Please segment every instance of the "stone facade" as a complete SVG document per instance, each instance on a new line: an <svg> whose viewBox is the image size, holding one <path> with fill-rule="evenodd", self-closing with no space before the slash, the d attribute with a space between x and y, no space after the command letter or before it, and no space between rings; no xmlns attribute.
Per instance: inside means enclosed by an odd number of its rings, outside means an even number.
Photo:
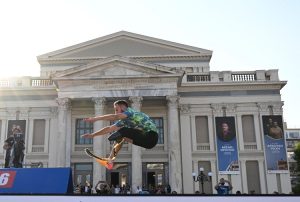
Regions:
<svg viewBox="0 0 300 202"><path fill-rule="evenodd" d="M41 67L41 77L36 78L28 77L4 79L0 83L0 114L1 125L0 142L3 143L6 138L8 121L17 119L26 120L26 165L30 166L40 162L44 167L73 167L74 183L84 183L83 179L91 181L94 185L100 180L122 184L129 183L133 190L138 186L170 184L172 189L180 193L193 193L201 188L193 181L192 172L198 172L200 167L206 167L205 173L210 170L213 174L210 182L204 182L205 193L215 193L213 187L221 177L231 180L234 194L238 189L243 193L249 193L249 175L247 175L247 162L256 162L258 171L257 193L272 193L276 190L288 194L291 190L289 173L271 174L266 172L261 117L266 114L282 115L282 103L280 91L287 82L279 80L278 70L262 70L242 72L222 71L224 72L210 71L209 63L212 56L212 51L127 32L123 31L49 53L37 57ZM112 146L105 137L96 137L92 143L82 142L78 137L80 126L79 120L86 117L109 113L114 113L112 103L118 99L127 99L135 109L140 110L162 122L161 141L154 149L148 150L129 144L125 144L116 161L117 168L113 171L107 171L85 155L83 150L86 146L101 156L107 156ZM220 116L235 116L241 174L233 175L220 175L217 169L215 124L214 118ZM255 142L244 141L242 119L245 114L253 117ZM197 137L198 132L196 121L200 117L206 117L208 136L204 142L197 141L204 137ZM34 133L37 127L35 120L45 120L44 133L38 134ZM111 123L103 121L94 123L93 129L97 130ZM43 144L36 144L34 140L38 135L42 135ZM5 152L0 146L0 158L4 159Z"/></svg>

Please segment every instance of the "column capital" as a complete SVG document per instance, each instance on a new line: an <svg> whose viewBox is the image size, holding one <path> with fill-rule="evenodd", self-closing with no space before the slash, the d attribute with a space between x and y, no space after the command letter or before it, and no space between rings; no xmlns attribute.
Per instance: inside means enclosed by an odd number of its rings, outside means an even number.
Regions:
<svg viewBox="0 0 300 202"><path fill-rule="evenodd" d="M168 106L171 107L177 107L178 106L178 102L180 98L180 96L176 95L170 95L166 96L166 98L168 102Z"/></svg>
<svg viewBox="0 0 300 202"><path fill-rule="evenodd" d="M259 112L269 112L269 106L271 106L269 102L260 102L256 103L256 104Z"/></svg>
<svg viewBox="0 0 300 202"><path fill-rule="evenodd" d="M144 97L138 96L133 96L129 97L130 102L131 100L132 106L133 108L139 110L141 107L142 102L143 98Z"/></svg>
<svg viewBox="0 0 300 202"><path fill-rule="evenodd" d="M128 98L130 99L129 100L133 103L137 103L135 102L139 103L142 102L143 98L142 96L132 96Z"/></svg>
<svg viewBox="0 0 300 202"><path fill-rule="evenodd" d="M68 98L57 98L56 101L60 109L67 110L71 107L71 100Z"/></svg>
<svg viewBox="0 0 300 202"><path fill-rule="evenodd" d="M105 104L106 100L106 98L104 97L93 97L92 100L93 101L95 105L99 105L100 106Z"/></svg>
<svg viewBox="0 0 300 202"><path fill-rule="evenodd" d="M22 107L24 108L19 108L16 110L20 112L20 116L28 116L32 108L28 107Z"/></svg>

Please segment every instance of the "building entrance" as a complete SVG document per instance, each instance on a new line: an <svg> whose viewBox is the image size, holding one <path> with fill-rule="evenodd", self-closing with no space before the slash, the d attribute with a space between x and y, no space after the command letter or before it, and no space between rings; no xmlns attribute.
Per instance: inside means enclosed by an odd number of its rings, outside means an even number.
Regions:
<svg viewBox="0 0 300 202"><path fill-rule="evenodd" d="M109 183L115 187L117 186L115 185L120 185L119 174L119 172L111 172L111 177L110 175L111 178L110 179L111 183Z"/></svg>
<svg viewBox="0 0 300 202"><path fill-rule="evenodd" d="M107 174L107 180L108 184L113 185L115 188L118 184L118 186L122 187L122 186L127 184L131 184L130 178L129 174L128 163L115 163L114 166L114 170L110 171L108 169Z"/></svg>
<svg viewBox="0 0 300 202"><path fill-rule="evenodd" d="M153 188L154 188L160 185L164 185L168 182L166 178L166 167L164 163L145 163L144 166L144 168L146 172L143 177L144 178L143 181L147 187L148 189Z"/></svg>

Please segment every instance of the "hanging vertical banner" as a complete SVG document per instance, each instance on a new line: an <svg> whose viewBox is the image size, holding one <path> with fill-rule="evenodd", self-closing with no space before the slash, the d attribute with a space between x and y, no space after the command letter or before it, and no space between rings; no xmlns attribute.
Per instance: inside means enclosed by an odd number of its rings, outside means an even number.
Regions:
<svg viewBox="0 0 300 202"><path fill-rule="evenodd" d="M277 173L288 172L287 155L284 136L283 127L282 116L280 115L270 115L268 116L262 116L264 135L264 141L265 155L267 167L267 171L270 173Z"/></svg>
<svg viewBox="0 0 300 202"><path fill-rule="evenodd" d="M239 174L240 172L238 157L237 144L236 134L235 123L235 118L233 117L216 117L215 121L216 121L217 148L218 160L218 166L219 174Z"/></svg>
<svg viewBox="0 0 300 202"><path fill-rule="evenodd" d="M6 152L5 161L5 167L8 168L22 168L23 166L24 155L25 145L25 138L26 124L26 120L9 120L8 123L7 139L5 141L6 143L5 148Z"/></svg>

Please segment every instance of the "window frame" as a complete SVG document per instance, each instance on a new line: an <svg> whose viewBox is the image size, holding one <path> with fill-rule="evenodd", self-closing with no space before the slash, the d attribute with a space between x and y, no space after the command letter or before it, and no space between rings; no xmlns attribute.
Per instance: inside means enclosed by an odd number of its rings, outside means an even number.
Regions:
<svg viewBox="0 0 300 202"><path fill-rule="evenodd" d="M155 123L158 130L158 140L157 144L164 144L165 140L164 135L164 118L162 117L150 117L153 122ZM157 122L156 120L158 120L158 122ZM156 124L158 123L158 125Z"/></svg>
<svg viewBox="0 0 300 202"><path fill-rule="evenodd" d="M76 118L75 121L75 145L89 145L93 144L93 139L91 138L81 138L81 135L88 133L92 133L94 129L93 128L93 123L88 122L84 122L83 119L84 118ZM82 126L81 124L83 124L83 128Z"/></svg>

